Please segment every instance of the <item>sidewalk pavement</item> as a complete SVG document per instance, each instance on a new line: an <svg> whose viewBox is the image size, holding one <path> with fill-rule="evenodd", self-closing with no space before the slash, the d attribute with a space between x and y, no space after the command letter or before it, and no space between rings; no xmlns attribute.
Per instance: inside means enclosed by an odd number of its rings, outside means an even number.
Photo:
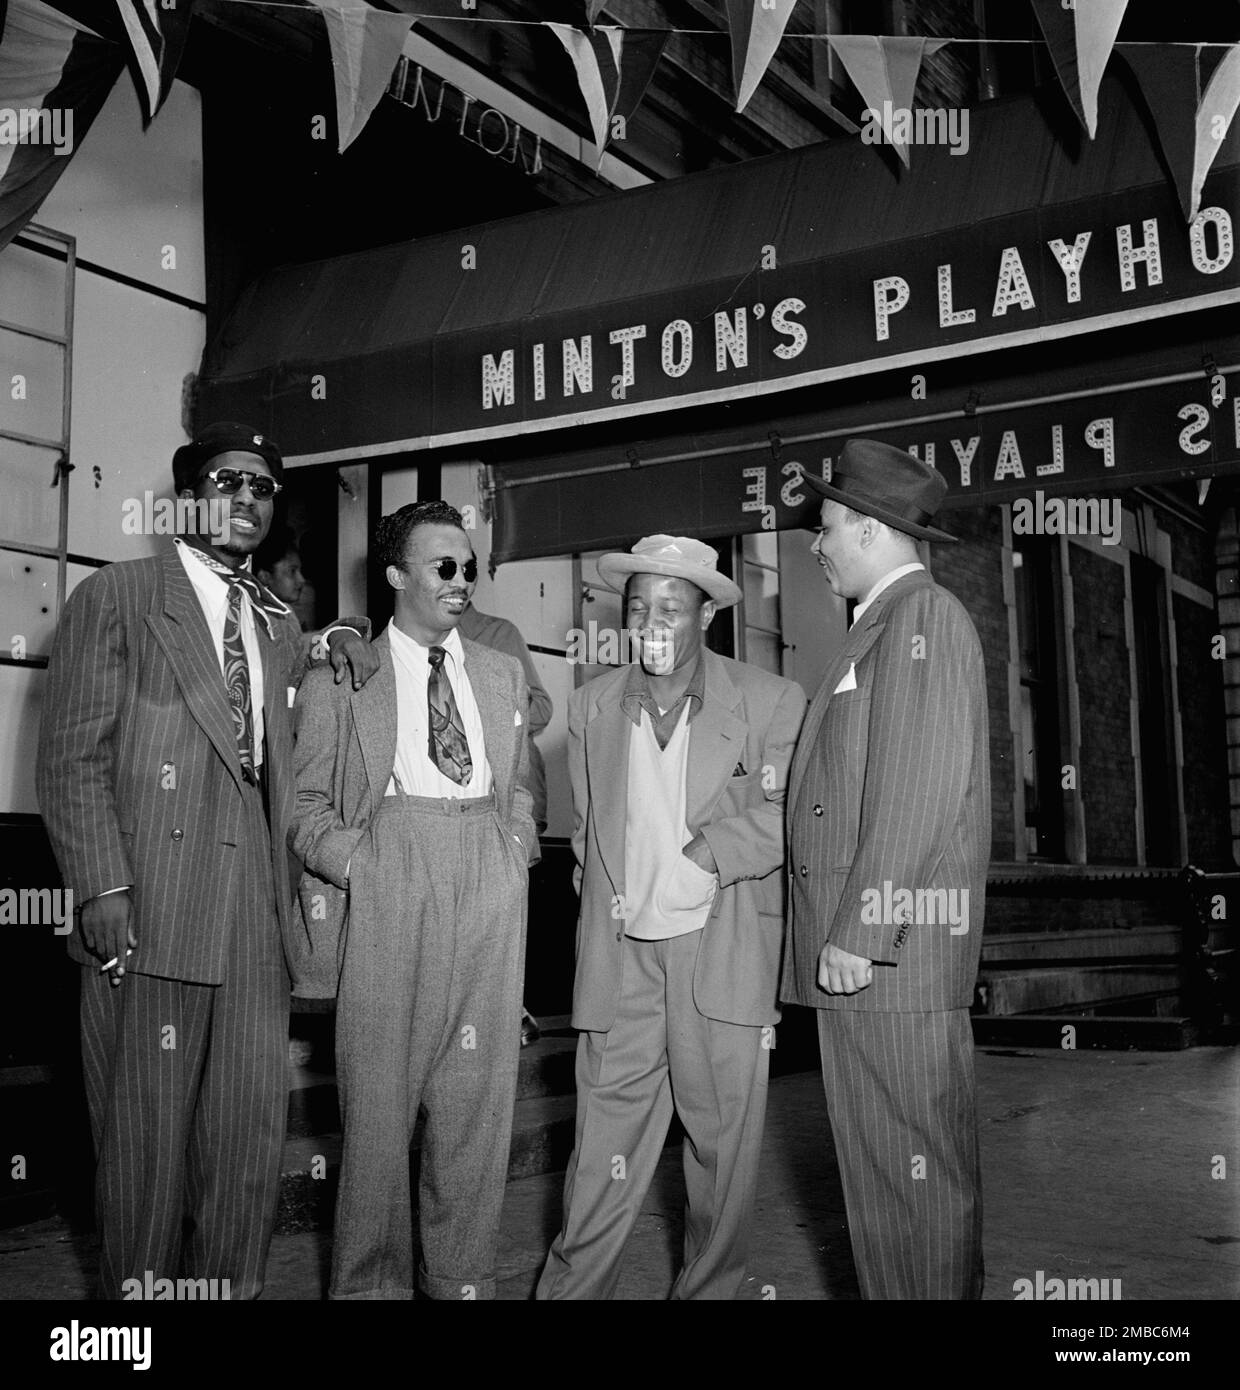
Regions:
<svg viewBox="0 0 1240 1390"><path fill-rule="evenodd" d="M985 1211L986 1300L1012 1300L1019 1279L1102 1278L1121 1281L1122 1299L1229 1300L1240 1294L1240 1154L1237 1149L1240 1048L1207 1047L1178 1052L977 1051ZM745 1299L856 1299L858 1294L820 1077L803 1072L772 1081L749 1276L739 1296ZM94 1244L57 1219L0 1232L0 1299L86 1299L94 1272ZM666 1151L629 1247L618 1297L625 1300L664 1299L673 1280L682 1233L680 1150ZM501 1300L528 1299L559 1220L562 1174L514 1180L506 1193L499 1267ZM265 1298L315 1301L323 1296L330 1256L330 1232L278 1235L273 1242Z"/></svg>

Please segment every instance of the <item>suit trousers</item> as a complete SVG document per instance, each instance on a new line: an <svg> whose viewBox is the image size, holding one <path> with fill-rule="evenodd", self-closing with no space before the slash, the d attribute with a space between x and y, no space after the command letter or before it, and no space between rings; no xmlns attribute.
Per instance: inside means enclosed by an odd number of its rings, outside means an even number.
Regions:
<svg viewBox="0 0 1240 1390"><path fill-rule="evenodd" d="M553 1243L535 1295L539 1300L613 1298L619 1280L625 1244L640 1213L664 1145L673 1108L684 1126L683 1167L687 1198L682 1268L669 1295L673 1299L734 1299L743 1280L765 1114L771 1033L759 1026L738 1025L703 1017L693 1001L693 979L699 950L704 929L663 941L624 940L622 986L614 1026L606 1032L582 1032L578 1039L576 1140L565 1179L563 1227Z"/></svg>
<svg viewBox="0 0 1240 1390"><path fill-rule="evenodd" d="M100 1288L103 1298L121 1298L126 1279L227 1278L232 1299L256 1298L261 1291L278 1198L280 1168L287 1121L288 984L275 904L270 839L259 790L245 787L247 831L233 851L242 859L233 900L225 979L216 986L136 974L141 967L142 936L121 985L114 987L96 965L81 968L81 1015L84 1076L97 1159L96 1202L101 1244ZM135 902L140 915L158 909Z"/></svg>
<svg viewBox="0 0 1240 1390"><path fill-rule="evenodd" d="M854 1259L863 1298L876 1300L979 1299L983 1286L981 1174L977 1131L972 1032L967 1008L914 1013L819 1009L819 1030L826 1098L843 1184Z"/></svg>
<svg viewBox="0 0 1240 1390"><path fill-rule="evenodd" d="M350 906L336 1023L337 1072L344 1138L332 1265L332 1299L411 1299L414 1285L409 1153L420 1106L426 1111L418 1200L422 1261L417 1280L422 1291L438 1299L493 1299L500 1215L506 1180L517 1074L527 886L526 854L500 821L493 796L457 800L398 795L385 798L349 863Z"/></svg>

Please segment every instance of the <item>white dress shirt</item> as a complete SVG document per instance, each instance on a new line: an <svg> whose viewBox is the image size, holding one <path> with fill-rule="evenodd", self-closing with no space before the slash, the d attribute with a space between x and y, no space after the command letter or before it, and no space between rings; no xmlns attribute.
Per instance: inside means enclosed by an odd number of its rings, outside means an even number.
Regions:
<svg viewBox="0 0 1240 1390"><path fill-rule="evenodd" d="M226 579L203 562L193 547L176 537L174 544L178 555L196 593L213 639L222 677L224 673L224 632L230 586ZM265 727L263 708L264 692L263 668L250 597L242 591L242 602L240 608L240 626L243 646L249 668L252 702L253 754L256 771L262 765ZM249 569L248 559L244 568Z"/></svg>
<svg viewBox="0 0 1240 1390"><path fill-rule="evenodd" d="M893 569L881 578L869 592L864 600L856 605L851 626L856 624L868 608L882 592L899 579L906 575L926 568L921 562L912 562Z"/></svg>
<svg viewBox="0 0 1240 1390"><path fill-rule="evenodd" d="M392 621L387 628L395 675L397 702L397 741L394 774L385 795L396 795L395 777L407 795L454 798L486 796L492 789L492 775L486 753L481 719L464 664L464 652L458 631L452 630L442 644L446 654L442 670L448 676L468 744L473 767L471 779L464 787L443 774L430 757L428 741L427 690L429 671L428 649L404 633Z"/></svg>

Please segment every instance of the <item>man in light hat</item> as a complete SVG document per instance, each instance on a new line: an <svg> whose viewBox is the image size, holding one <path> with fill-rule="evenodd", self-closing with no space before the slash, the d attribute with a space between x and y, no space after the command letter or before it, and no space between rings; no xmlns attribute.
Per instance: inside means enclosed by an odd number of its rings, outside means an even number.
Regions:
<svg viewBox="0 0 1240 1390"><path fill-rule="evenodd" d="M615 1294L625 1244L642 1207L675 1108L687 1135L682 1152L687 1196L683 1263L670 1297L733 1299L743 1279L763 1124L784 917L784 800L787 771L806 704L797 684L706 650L703 637L717 610L736 604L742 592L717 569L717 552L697 540L657 534L598 562L603 580L626 597L626 626L640 641L640 661L600 676L575 692L569 703L569 759L581 904L572 1023L578 1030L576 1140L565 1181L563 1222L537 1288L538 1299L600 1299Z"/></svg>
<svg viewBox="0 0 1240 1390"><path fill-rule="evenodd" d="M930 524L947 490L943 476L911 455L878 441L849 440L829 483L807 475L803 482L824 499L814 552L834 593L857 603L850 630L810 707L790 776L788 796L792 903L781 999L817 1009L825 1086L861 1291L866 1299L978 1299L982 1291L981 1201L970 1010L979 960L990 836L986 677L977 633L962 603L932 580L919 558L916 541L951 542L954 538Z"/></svg>
<svg viewBox="0 0 1240 1390"><path fill-rule="evenodd" d="M62 613L49 666L36 772L40 808L63 878L80 909L67 949L81 968L81 1019L84 1077L95 1147L101 1293L106 1299L128 1296L154 1279L213 1278L228 1282L233 1299L258 1297L274 1222L287 1115L289 983L285 960L299 945L285 842L294 796L289 695L307 663L301 633L288 608L253 576L250 558L268 533L284 468L272 439L249 426L222 421L207 427L175 453L171 469L188 528L161 555L104 566L76 587ZM357 689L379 666L353 619L358 629L331 638L331 659L339 681L348 659Z"/></svg>

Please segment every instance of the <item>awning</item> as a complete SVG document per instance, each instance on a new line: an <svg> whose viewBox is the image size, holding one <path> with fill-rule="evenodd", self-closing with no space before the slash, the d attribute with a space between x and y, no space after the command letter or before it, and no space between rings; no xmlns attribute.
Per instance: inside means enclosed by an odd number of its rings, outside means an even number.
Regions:
<svg viewBox="0 0 1240 1390"><path fill-rule="evenodd" d="M970 112L970 151L919 146L906 172L883 152L848 138L577 204L328 261L274 270L250 287L208 352L200 385L198 418L245 418L270 431L293 463L345 460L447 446L474 447L582 425L651 417L813 387L824 393L864 375L925 366L1240 302L1240 262L1231 225L1240 212L1240 122L1234 122L1205 187L1202 216L1189 234L1144 119L1121 82L1106 82L1098 138L1073 153L1046 123L1036 97L989 103Z"/></svg>

